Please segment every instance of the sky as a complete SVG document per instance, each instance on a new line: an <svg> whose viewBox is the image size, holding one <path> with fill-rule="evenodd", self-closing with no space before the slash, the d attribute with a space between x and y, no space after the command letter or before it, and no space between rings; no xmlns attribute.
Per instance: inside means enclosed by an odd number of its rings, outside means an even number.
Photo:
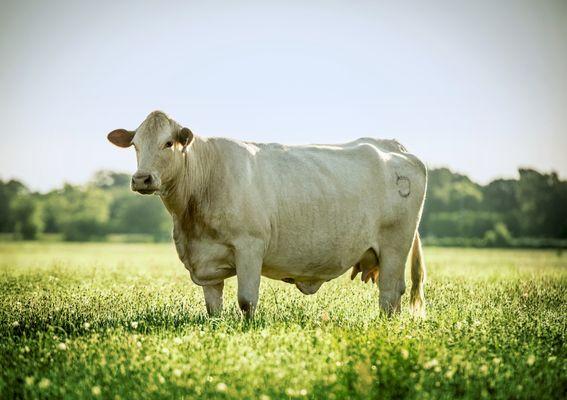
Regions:
<svg viewBox="0 0 567 400"><path fill-rule="evenodd" d="M0 11L0 179L18 178L34 190L46 191L66 183L85 183L96 170L107 169L133 173L136 167L134 149L120 149L107 142L106 134L116 128L135 129L152 110L161 109L198 135L290 144L346 142L362 136L396 138L430 167L447 166L484 184L497 177L516 177L518 166L557 171L564 180L567 173L567 0L320 1L105 1L53 1L1 0Z"/></svg>

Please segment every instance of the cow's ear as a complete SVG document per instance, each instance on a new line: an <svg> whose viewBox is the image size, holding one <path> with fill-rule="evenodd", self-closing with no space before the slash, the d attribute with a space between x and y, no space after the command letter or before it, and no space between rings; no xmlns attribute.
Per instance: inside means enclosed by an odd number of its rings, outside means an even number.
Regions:
<svg viewBox="0 0 567 400"><path fill-rule="evenodd" d="M192 141L194 136L190 129L185 127L182 127L178 132L176 136L176 140L183 146L183 151L185 151L187 147L191 142Z"/></svg>
<svg viewBox="0 0 567 400"><path fill-rule="evenodd" d="M107 135L108 140L115 145L121 147L126 148L132 145L132 140L135 134L135 132L122 129L116 129Z"/></svg>

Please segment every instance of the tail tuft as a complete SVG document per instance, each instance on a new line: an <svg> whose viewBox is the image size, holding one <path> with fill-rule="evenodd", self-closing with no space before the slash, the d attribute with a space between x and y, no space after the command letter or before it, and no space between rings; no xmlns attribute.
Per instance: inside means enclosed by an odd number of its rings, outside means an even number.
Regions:
<svg viewBox="0 0 567 400"><path fill-rule="evenodd" d="M425 308L424 285L426 277L426 271L422 249L419 233L416 231L412 248L411 265L411 273L412 285L410 297L410 306L412 313L416 316L423 318L425 317Z"/></svg>

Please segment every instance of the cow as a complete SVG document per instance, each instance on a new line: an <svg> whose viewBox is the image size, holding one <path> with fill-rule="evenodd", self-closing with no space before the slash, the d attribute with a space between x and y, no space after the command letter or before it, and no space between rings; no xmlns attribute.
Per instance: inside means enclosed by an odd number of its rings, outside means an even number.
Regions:
<svg viewBox="0 0 567 400"><path fill-rule="evenodd" d="M135 147L138 167L131 180L132 190L145 195L158 194L173 219L173 237L177 253L195 284L202 286L208 315L217 315L222 309L224 280L236 275L239 306L246 318L252 318L258 303L261 276L294 284L303 294L315 294L322 284L340 276L352 268L352 279L360 272L363 281L377 282L379 290L379 305L386 314L398 313L405 288L405 265L411 249L411 287L410 308L417 315L423 316L425 311L424 291L425 267L418 230L426 191L427 173L425 165L395 140L362 138L343 144L326 144L290 146L273 143L256 143L217 137L197 136L161 111L153 111L135 131L116 129L108 134L108 141L120 147Z"/></svg>

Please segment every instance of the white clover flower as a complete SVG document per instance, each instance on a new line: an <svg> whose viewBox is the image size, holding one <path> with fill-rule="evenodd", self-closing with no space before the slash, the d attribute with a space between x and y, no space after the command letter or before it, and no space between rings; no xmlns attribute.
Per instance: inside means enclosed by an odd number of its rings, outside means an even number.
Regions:
<svg viewBox="0 0 567 400"><path fill-rule="evenodd" d="M435 367L439 365L439 364L438 360L434 358L428 361L424 364L424 368L426 369L430 369Z"/></svg>
<svg viewBox="0 0 567 400"><path fill-rule="evenodd" d="M174 376L179 377L182 375L182 371L179 369L174 369L173 372Z"/></svg>
<svg viewBox="0 0 567 400"><path fill-rule="evenodd" d="M227 390L227 385L225 383L221 382L219 382L216 386L216 391L221 392L226 392Z"/></svg>
<svg viewBox="0 0 567 400"><path fill-rule="evenodd" d="M42 378L39 383L38 386L40 389L45 389L49 387L51 383L49 379L45 378Z"/></svg>
<svg viewBox="0 0 567 400"><path fill-rule="evenodd" d="M93 386L91 389L91 393L95 396L100 396L101 394L101 390L100 386Z"/></svg>
<svg viewBox="0 0 567 400"><path fill-rule="evenodd" d="M58 350L63 351L67 350L67 347L65 343L62 342L57 345Z"/></svg>
<svg viewBox="0 0 567 400"><path fill-rule="evenodd" d="M13 321L12 323L12 327L16 328L17 327L21 326L20 325L19 321Z"/></svg>
<svg viewBox="0 0 567 400"><path fill-rule="evenodd" d="M174 339L174 343L177 345L179 345L183 343L183 340L181 338L177 337L175 338Z"/></svg>
<svg viewBox="0 0 567 400"><path fill-rule="evenodd" d="M528 366L532 366L535 363L536 359L535 355L531 354L532 355L529 355L526 362Z"/></svg>
<svg viewBox="0 0 567 400"><path fill-rule="evenodd" d="M137 329L138 327L138 322L136 321L132 321L131 324L130 324L133 329Z"/></svg>
<svg viewBox="0 0 567 400"><path fill-rule="evenodd" d="M83 325L83 328L86 330L90 329L91 325L89 322L85 322Z"/></svg>

